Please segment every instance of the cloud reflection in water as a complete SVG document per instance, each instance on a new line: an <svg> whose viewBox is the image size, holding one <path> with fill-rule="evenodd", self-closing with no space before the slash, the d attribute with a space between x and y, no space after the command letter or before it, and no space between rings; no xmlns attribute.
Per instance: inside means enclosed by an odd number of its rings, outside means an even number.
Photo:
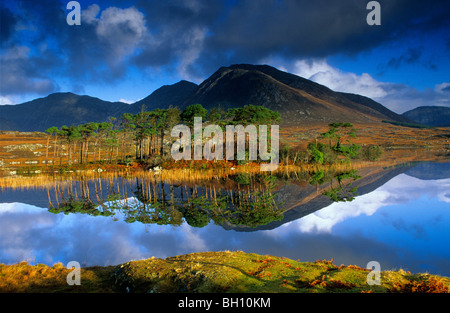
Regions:
<svg viewBox="0 0 450 313"><path fill-rule="evenodd" d="M75 260L86 266L119 264L131 260L147 258L153 256L162 258L175 255L203 251L238 250L263 254L270 254L308 261L334 258L335 263L365 265L372 260L380 261L382 269L403 268L413 271L427 271L450 276L450 254L447 243L450 238L450 218L449 201L450 179L432 180L422 180L401 174L373 192L357 197L353 202L335 203L312 214L283 225L276 229L251 232L228 231L219 226L212 224L202 228L194 228L185 223L178 227L168 225L144 224L139 223L127 224L120 218L83 215L79 214L51 214L46 209L20 203L0 204L0 262L8 264L26 261L51 265L57 262L67 263Z"/></svg>

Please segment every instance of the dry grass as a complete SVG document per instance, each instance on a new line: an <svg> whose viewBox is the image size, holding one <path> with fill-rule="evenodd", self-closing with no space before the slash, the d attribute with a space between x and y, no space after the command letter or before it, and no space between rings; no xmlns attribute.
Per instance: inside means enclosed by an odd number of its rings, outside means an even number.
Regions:
<svg viewBox="0 0 450 313"><path fill-rule="evenodd" d="M372 124L354 124L357 138L351 140L358 145L380 145L386 152L382 160L395 162L398 158L404 162L408 162L420 159L424 161L434 159L438 157L448 158L450 146L450 128L426 128L422 129L403 127L385 123L376 123ZM53 160L55 164L66 164L67 156L60 158L53 155L54 151L51 140L49 141L48 158L47 157L47 135L39 132L30 133L8 132L0 132L0 167L15 168L30 166L45 166L44 160ZM306 149L307 144L320 137L321 133L328 131L328 124L315 124L310 125L283 127L280 131L280 138L281 144L287 144L302 149ZM93 160L93 155L89 155L89 161ZM105 150L102 154L107 155Z"/></svg>
<svg viewBox="0 0 450 313"><path fill-rule="evenodd" d="M45 189L52 188L56 185L64 186L76 181L82 181L92 179L112 179L120 177L129 178L141 178L155 182L176 183L190 183L211 182L220 180L235 175L242 173L251 174L261 174L260 168L260 164L252 163L246 165L231 167L225 167L217 169L192 169L188 168L178 169L165 169L158 173L151 171L140 169L132 171L124 169L104 171L100 173L96 170L88 170L74 171L64 174L37 174L24 176L20 175L0 176L0 191L7 188L16 189L27 189L34 188ZM347 163L341 163L321 165L317 164L281 165L274 172L266 172L266 174L283 174L307 172L316 172L321 170L338 172L372 167L375 166L373 162L358 161L351 164ZM389 166L388 162L376 162L378 167Z"/></svg>
<svg viewBox="0 0 450 313"><path fill-rule="evenodd" d="M145 260L128 262L117 266L81 268L81 286L69 286L66 282L67 273L71 272L60 263L50 267L41 264L32 266L24 262L14 265L0 265L0 292L14 292L18 293L33 292L99 292L167 293L184 292L207 293L245 293L250 292L295 293L369 293L373 292L378 293L449 293L450 278L424 274L413 274L400 271L381 272L381 285L368 285L366 281L368 270L355 266L336 266L330 259L313 262L303 262L267 255L261 255L250 253L225 251L196 253L171 257L164 259L153 258Z"/></svg>
<svg viewBox="0 0 450 313"><path fill-rule="evenodd" d="M356 138L351 141L360 145L377 145L382 147L386 152L383 156L382 160L396 162L394 161L400 159L404 162L433 160L437 158L448 158L450 151L450 128L448 127L418 129L418 128L403 127L385 123L376 123L372 124L355 124L353 125L356 130ZM322 133L328 131L328 125L306 125L304 126L286 127L280 131L281 141L295 147L306 149L307 144L315 140Z"/></svg>
<svg viewBox="0 0 450 313"><path fill-rule="evenodd" d="M90 292L112 292L111 275L115 267L94 267L81 269L81 285L71 286L67 284L67 275L72 271L64 267L61 263L55 264L52 268L46 265L40 264L33 266L25 262L14 265L6 265L0 264L0 293L40 293L57 292L61 293L66 292L79 292L83 293Z"/></svg>
<svg viewBox="0 0 450 313"><path fill-rule="evenodd" d="M418 275L405 282L397 282L393 284L391 291L397 293L450 293L449 286L443 278L427 275Z"/></svg>

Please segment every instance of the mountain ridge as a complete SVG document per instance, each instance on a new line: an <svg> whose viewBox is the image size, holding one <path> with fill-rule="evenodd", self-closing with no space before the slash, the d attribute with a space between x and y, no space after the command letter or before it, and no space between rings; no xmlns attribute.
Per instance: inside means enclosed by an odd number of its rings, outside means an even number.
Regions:
<svg viewBox="0 0 450 313"><path fill-rule="evenodd" d="M390 120L400 122L412 122L409 119L393 112L371 99L363 96L336 92L327 87L293 74L281 71L268 65L235 64L228 67L221 67L200 85L197 91L185 102L186 106L192 104L199 103L208 108L215 107L219 105L227 107L240 107L247 104L262 105L280 113L285 123L294 124L299 121L304 122L337 122L341 121L366 122L375 122L383 120Z"/></svg>
<svg viewBox="0 0 450 313"><path fill-rule="evenodd" d="M171 85L162 86L143 99L131 104L107 101L85 95L80 96L72 93L57 93L20 104L0 106L0 130L33 131L43 131L51 126L74 125L90 122L105 122L111 117L119 117L124 113L137 113L143 109L150 110L160 108L177 107L182 110L189 105L199 103L208 109L219 106L224 109L252 104L264 106L280 113L283 119L283 124L294 125L301 123L324 123L337 122L370 123L385 120L400 122L413 122L409 118L395 113L374 100L364 96L333 91L329 88L299 76L279 70L269 65L236 64L226 67L221 67L199 85L183 80Z"/></svg>
<svg viewBox="0 0 450 313"><path fill-rule="evenodd" d="M445 127L450 126L450 108L442 106L421 106L403 113L402 115L416 122L417 123L429 126L438 127Z"/></svg>
<svg viewBox="0 0 450 313"><path fill-rule="evenodd" d="M194 92L198 87L198 85L194 83L184 80L183 80L171 85L165 85L159 88L153 92L148 96L131 104L129 109L127 113L131 113L135 114L141 111L142 107L146 110L153 110L157 108L161 108L171 106L176 107L180 107L185 100L186 96Z"/></svg>
<svg viewBox="0 0 450 313"><path fill-rule="evenodd" d="M12 127L5 127L0 119L0 130L31 131L43 131L52 126L72 125L85 123L93 121L93 116L99 121L106 121L116 113L125 104L121 102L111 102L102 100L98 98L85 95L79 95L69 92L64 92L60 93L54 93L42 98L38 98L34 100L15 105L0 106L0 116Z"/></svg>

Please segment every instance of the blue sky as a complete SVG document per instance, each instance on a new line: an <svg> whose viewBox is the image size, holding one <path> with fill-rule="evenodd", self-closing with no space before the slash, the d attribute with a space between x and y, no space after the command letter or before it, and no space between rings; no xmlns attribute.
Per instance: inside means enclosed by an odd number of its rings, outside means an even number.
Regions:
<svg viewBox="0 0 450 313"><path fill-rule="evenodd" d="M147 96L162 85L173 84L182 79L200 83L220 67L239 63L268 64L315 81L338 91L357 93L373 98L398 113L423 105L450 105L450 2L442 0L430 2L415 0L379 1L381 8L381 26L369 26L366 21L368 0L315 1L293 0L242 0L238 1L202 0L129 1L121 0L79 0L81 8L81 26L69 26L66 21L68 0L5 0L0 5L0 104L16 104L56 92L71 92L98 97L104 100L134 102Z"/></svg>

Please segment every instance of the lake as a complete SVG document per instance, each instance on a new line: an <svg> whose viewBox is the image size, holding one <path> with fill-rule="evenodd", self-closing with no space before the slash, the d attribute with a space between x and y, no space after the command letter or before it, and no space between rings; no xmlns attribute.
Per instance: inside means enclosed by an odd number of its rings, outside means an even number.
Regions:
<svg viewBox="0 0 450 313"><path fill-rule="evenodd" d="M366 169L345 176L345 181L335 177L328 181L326 172L306 175L298 173L275 177L250 177L243 175L230 180L219 180L196 185L179 183L175 184L153 182L137 178L94 179L75 181L59 181L50 187L6 188L0 191L0 263L11 264L26 261L32 264L43 263L49 265L78 261L82 266L115 265L129 261L155 257L161 258L193 252L235 250L286 257L303 261L314 261L318 259L333 259L334 264L357 265L365 268L369 261L379 261L382 270L401 269L415 273L422 272L450 276L450 163L437 163L427 162L394 167Z"/></svg>

